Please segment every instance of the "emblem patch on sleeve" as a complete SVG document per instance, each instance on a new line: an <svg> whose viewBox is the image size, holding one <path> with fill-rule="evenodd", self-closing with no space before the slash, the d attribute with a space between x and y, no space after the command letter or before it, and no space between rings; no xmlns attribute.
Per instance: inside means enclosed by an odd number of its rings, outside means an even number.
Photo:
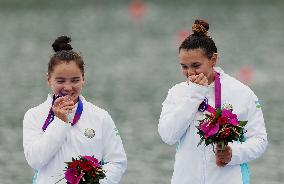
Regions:
<svg viewBox="0 0 284 184"><path fill-rule="evenodd" d="M119 132L117 128L115 128L113 129L116 135L116 136L120 136Z"/></svg>
<svg viewBox="0 0 284 184"><path fill-rule="evenodd" d="M261 106L259 100L255 101L256 108L261 108Z"/></svg>

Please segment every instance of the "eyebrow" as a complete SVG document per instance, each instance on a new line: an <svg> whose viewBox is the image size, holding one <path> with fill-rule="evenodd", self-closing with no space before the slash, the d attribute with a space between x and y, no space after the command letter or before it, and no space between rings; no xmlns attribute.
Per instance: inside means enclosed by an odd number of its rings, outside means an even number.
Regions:
<svg viewBox="0 0 284 184"><path fill-rule="evenodd" d="M61 77L56 77L55 80L65 80L65 78Z"/></svg>
<svg viewBox="0 0 284 184"><path fill-rule="evenodd" d="M61 77L56 77L55 80L65 80L67 78ZM72 77L71 80L80 79L80 77Z"/></svg>
<svg viewBox="0 0 284 184"><path fill-rule="evenodd" d="M199 65L201 63L197 62L195 62L191 64L191 66L195 65Z"/></svg>
<svg viewBox="0 0 284 184"><path fill-rule="evenodd" d="M190 66L195 65L201 64L198 62L194 62L190 64L189 63ZM179 64L183 66L188 66L187 64L181 63Z"/></svg>
<svg viewBox="0 0 284 184"><path fill-rule="evenodd" d="M80 79L80 77L72 77L71 79L73 80L78 79Z"/></svg>

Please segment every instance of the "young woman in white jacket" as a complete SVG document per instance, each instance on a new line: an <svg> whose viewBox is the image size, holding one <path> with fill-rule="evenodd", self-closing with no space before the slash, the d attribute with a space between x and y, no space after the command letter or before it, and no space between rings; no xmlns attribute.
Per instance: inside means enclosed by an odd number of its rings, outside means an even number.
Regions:
<svg viewBox="0 0 284 184"><path fill-rule="evenodd" d="M160 117L158 128L159 133L163 141L168 144L177 144L175 159L174 170L171 182L173 184L249 184L249 173L248 162L257 158L263 154L268 144L267 135L262 112L257 98L250 88L223 72L221 68L215 67L218 59L217 49L213 40L208 35L209 25L206 21L198 19L194 23L192 27L193 34L187 37L179 47L179 60L182 71L187 81L177 84L169 90L168 95L163 103L162 111ZM221 92L221 104L231 104L233 107L233 112L237 115L239 120L247 121L245 137L246 141L242 143L235 142L231 143L223 149L216 145L214 152L212 146L197 146L200 140L196 127L204 116L204 112L199 110L200 105L206 97L209 105L214 107L215 103L215 77L214 77L216 71L220 74Z"/></svg>
<svg viewBox="0 0 284 184"><path fill-rule="evenodd" d="M52 46L55 52L51 57L48 66L47 80L53 94L49 94L45 102L27 111L24 117L23 124L23 144L25 156L28 163L36 172L33 182L35 184L54 184L64 177L65 162L69 162L81 155L93 156L103 163L103 168L106 172L106 178L99 182L103 184L118 184L127 166L127 159L120 136L114 123L109 114L104 110L88 102L81 94L81 90L84 84L84 63L80 54L74 51L69 43L71 39L65 36L61 36L56 39ZM63 179L60 183L66 183Z"/></svg>

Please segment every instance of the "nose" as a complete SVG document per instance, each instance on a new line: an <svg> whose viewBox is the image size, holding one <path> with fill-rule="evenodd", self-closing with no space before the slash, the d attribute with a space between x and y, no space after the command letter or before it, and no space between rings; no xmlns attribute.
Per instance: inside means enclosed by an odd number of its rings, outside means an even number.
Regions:
<svg viewBox="0 0 284 184"><path fill-rule="evenodd" d="M67 83L66 83L63 88L64 91L71 91L72 89L72 85Z"/></svg>
<svg viewBox="0 0 284 184"><path fill-rule="evenodd" d="M187 77L192 75L196 75L196 70L191 68L189 68L185 71L187 72Z"/></svg>

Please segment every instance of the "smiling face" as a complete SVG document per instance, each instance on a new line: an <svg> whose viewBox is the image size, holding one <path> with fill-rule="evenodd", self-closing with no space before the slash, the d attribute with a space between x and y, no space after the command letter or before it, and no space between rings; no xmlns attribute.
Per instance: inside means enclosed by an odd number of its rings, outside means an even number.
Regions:
<svg viewBox="0 0 284 184"><path fill-rule="evenodd" d="M217 59L217 53L214 53L210 59L205 55L203 50L199 48L197 49L191 49L189 50L181 49L179 53L179 60L181 67L182 72L185 77L188 78L189 76L196 75L202 73L206 76L208 80L208 84L212 83L214 80L214 68L212 68L216 65Z"/></svg>
<svg viewBox="0 0 284 184"><path fill-rule="evenodd" d="M78 98L81 93L82 88L84 84L84 79L82 73L82 72L78 66L74 61L66 62L62 61L62 62L54 66L53 71L47 76L48 84L51 88L53 92L56 96L62 93L65 95L69 95L74 102L75 104L78 100Z"/></svg>

